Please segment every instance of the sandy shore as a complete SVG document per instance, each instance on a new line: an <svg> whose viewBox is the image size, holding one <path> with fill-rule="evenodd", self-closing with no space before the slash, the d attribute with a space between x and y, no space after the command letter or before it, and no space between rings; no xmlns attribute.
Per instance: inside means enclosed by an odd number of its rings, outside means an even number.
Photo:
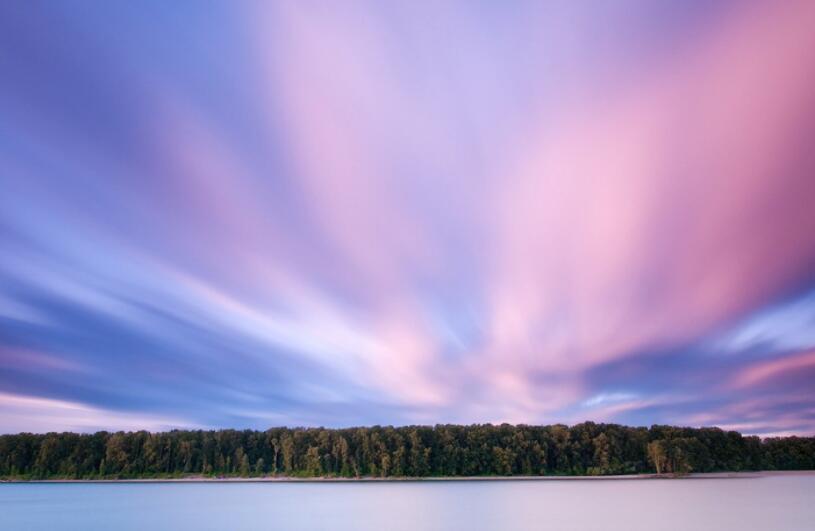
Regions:
<svg viewBox="0 0 815 531"><path fill-rule="evenodd" d="M189 476L181 478L110 479L62 479L40 480L0 480L0 483L345 483L374 482L440 482L475 481L479 482L502 481L591 481L693 479L724 479L757 478L787 475L815 475L815 471L762 471L758 472L736 472L694 473L678 477L670 475L645 474L598 476L484 476L462 477L394 477L384 478L374 477L344 478L326 477L304 478L280 476L270 476L246 478L234 477L219 477Z"/></svg>

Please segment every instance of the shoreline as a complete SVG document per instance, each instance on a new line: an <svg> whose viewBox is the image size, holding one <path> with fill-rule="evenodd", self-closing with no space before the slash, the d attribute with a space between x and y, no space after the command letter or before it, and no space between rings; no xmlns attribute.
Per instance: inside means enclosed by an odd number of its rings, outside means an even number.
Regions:
<svg viewBox="0 0 815 531"><path fill-rule="evenodd" d="M243 477L215 477L193 476L177 478L89 479L44 479L40 480L0 479L0 484L21 484L26 483L49 484L65 484L152 483L320 483L377 483L422 482L485 482L508 481L611 481L634 480L732 479L761 478L778 476L801 475L815 475L814 470L803 470L799 471L761 471L692 473L680 476L674 476L670 474L640 474L597 476L460 476L438 477L361 477L357 478L317 477L304 478L283 476Z"/></svg>

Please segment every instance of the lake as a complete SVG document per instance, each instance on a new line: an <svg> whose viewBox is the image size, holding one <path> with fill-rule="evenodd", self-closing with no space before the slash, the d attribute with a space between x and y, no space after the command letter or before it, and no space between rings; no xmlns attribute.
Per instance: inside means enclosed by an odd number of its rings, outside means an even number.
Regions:
<svg viewBox="0 0 815 531"><path fill-rule="evenodd" d="M609 530L644 531L667 530L812 531L815 527L815 474L785 474L730 479L507 481L292 483L78 483L64 484L0 483L0 527L3 531L68 529L85 530L159 530L163 529L230 530L440 530Z"/></svg>

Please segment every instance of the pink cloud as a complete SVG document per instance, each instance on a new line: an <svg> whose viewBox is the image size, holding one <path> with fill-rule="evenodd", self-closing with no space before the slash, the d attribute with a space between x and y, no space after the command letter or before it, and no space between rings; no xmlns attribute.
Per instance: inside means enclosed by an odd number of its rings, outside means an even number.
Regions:
<svg viewBox="0 0 815 531"><path fill-rule="evenodd" d="M651 345L687 340L704 333L765 301L798 281L815 255L815 215L799 197L811 197L811 184L792 163L804 162L804 146L793 139L809 136L815 57L815 8L810 1L746 7L713 28L694 34L696 42L667 54L660 65L618 65L623 71L591 78L597 85L561 99L565 104L553 112L550 100L540 99L540 113L528 115L530 135L523 140L478 128L484 147L471 186L481 192L451 209L471 226L467 238L477 243L487 262L481 282L489 312L485 345L464 362L442 360L412 288L416 277L444 269L444 247L411 198L426 183L421 173L405 177L396 171L402 161L444 170L449 153L463 148L451 138L455 127L434 115L434 102L406 90L389 55L392 42L382 28L365 22L370 13L286 6L258 16L258 44L272 56L267 65L267 90L276 95L269 112L282 111L299 180L325 236L339 252L349 284L366 286L364 296L379 317L369 333L386 343L389 354L376 363L375 378L382 379L394 368L429 396L455 396L432 391L445 373L462 370L488 403L507 404L526 415L558 410L585 394L581 370ZM561 383L546 390L529 380L531 371L562 374ZM459 191L442 178L432 189L452 202Z"/></svg>
<svg viewBox="0 0 815 531"><path fill-rule="evenodd" d="M173 429L201 427L182 420L154 415L107 410L76 402L4 393L0 393L0 425L5 433L25 432L42 432L67 431L92 432L102 430L116 431L123 430L142 430L159 431Z"/></svg>
<svg viewBox="0 0 815 531"><path fill-rule="evenodd" d="M53 355L29 349L15 348L0 346L0 364L4 369L31 370L37 370L42 369L50 371L75 371L88 372L89 369L75 362Z"/></svg>
<svg viewBox="0 0 815 531"><path fill-rule="evenodd" d="M686 425L697 426L716 426L722 429L739 431L746 434L758 435L764 437L812 433L815 429L815 423L810 419L815 410L810 406L803 409L788 407L795 402L805 402L810 398L806 395L788 393L782 396L760 396L753 398L735 399L723 406L710 408L704 413L698 413L676 418L675 422Z"/></svg>
<svg viewBox="0 0 815 531"><path fill-rule="evenodd" d="M809 369L815 369L815 350L813 350L768 361L764 361L753 364L742 370L733 378L731 385L735 388L747 388L759 385L769 380L787 375L795 371L799 371Z"/></svg>
<svg viewBox="0 0 815 531"><path fill-rule="evenodd" d="M806 30L815 20L815 9L810 2L758 6L737 14L714 32L699 35L699 45L667 57L664 64L581 95L582 99L550 116L529 139L517 168L493 183L497 228L492 237L493 277L486 283L490 293L492 351L496 365L518 357L519 369L531 367L570 372L650 345L686 340L709 331L800 281L815 256L815 214L803 199L812 195L811 164L802 169L808 150L792 139L812 137L809 113L815 109L810 95L815 84L815 33Z"/></svg>

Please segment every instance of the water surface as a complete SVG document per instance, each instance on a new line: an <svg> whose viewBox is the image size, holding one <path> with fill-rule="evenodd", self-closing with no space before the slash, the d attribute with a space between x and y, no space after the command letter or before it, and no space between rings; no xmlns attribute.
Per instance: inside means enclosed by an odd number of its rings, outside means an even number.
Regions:
<svg viewBox="0 0 815 531"><path fill-rule="evenodd" d="M644 531L667 530L812 531L815 527L815 474L723 479L565 481L378 482L363 483L218 483L0 484L0 527L3 531L68 529L85 530L161 530L165 529L228 530L457 530L607 530Z"/></svg>

